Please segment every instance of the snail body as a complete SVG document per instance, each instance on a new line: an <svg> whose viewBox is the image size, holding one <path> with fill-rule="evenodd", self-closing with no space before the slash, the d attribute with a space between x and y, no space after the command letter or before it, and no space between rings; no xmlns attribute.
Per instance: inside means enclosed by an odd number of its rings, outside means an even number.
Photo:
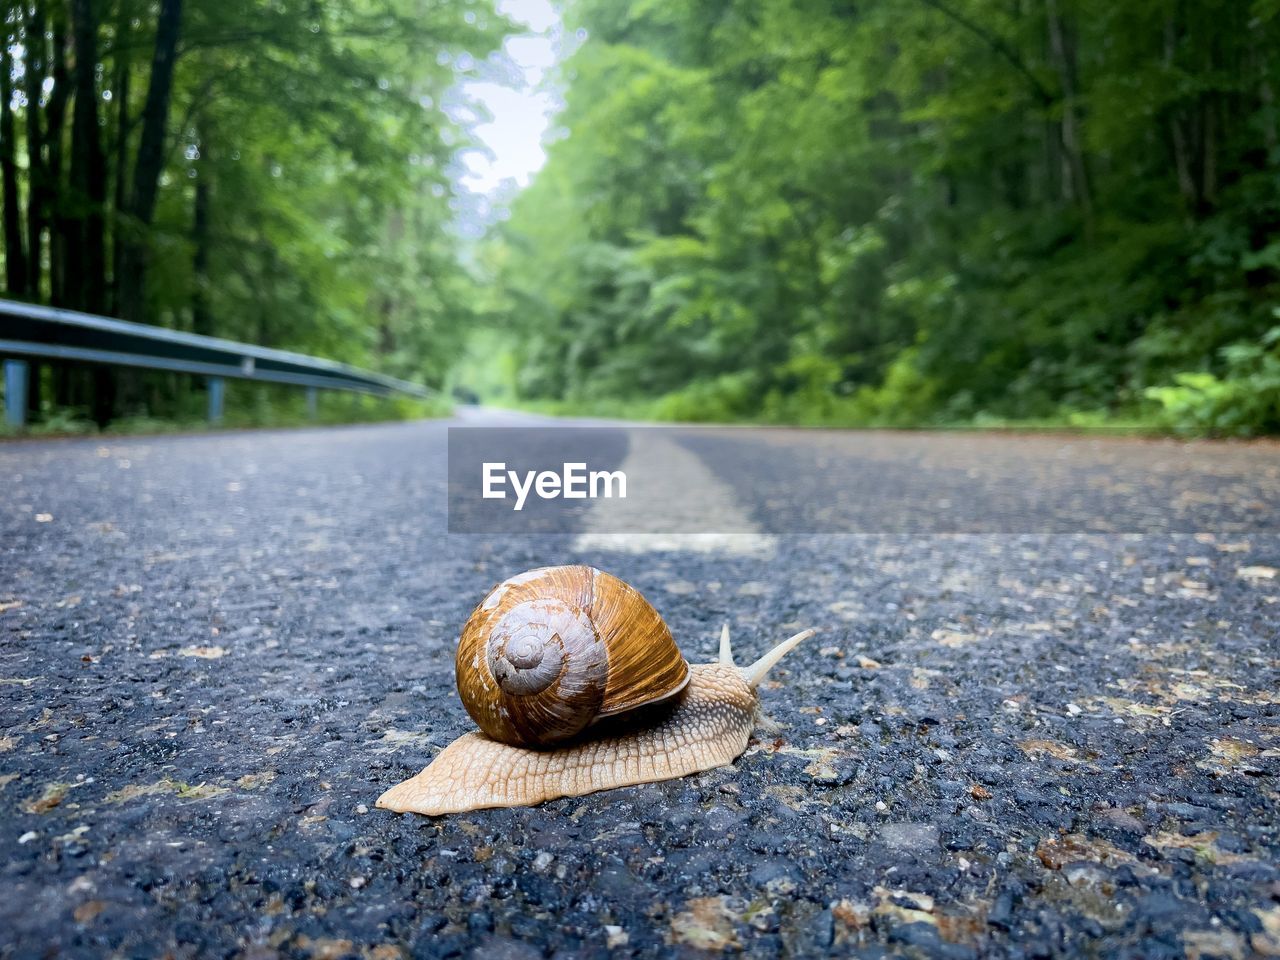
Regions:
<svg viewBox="0 0 1280 960"><path fill-rule="evenodd" d="M757 687L775 663L815 631L805 631L783 642L749 667L734 666L726 624L717 662L688 666L658 615L636 591L618 579L588 567L552 567L520 575L499 585L476 609L463 631L457 658L459 691L465 706L484 732L468 733L451 743L419 774L385 791L376 806L393 811L437 815L485 808L533 805L550 799L681 777L730 763L744 751L760 715ZM585 651L585 669L573 659ZM626 675L613 675L620 663Z"/></svg>

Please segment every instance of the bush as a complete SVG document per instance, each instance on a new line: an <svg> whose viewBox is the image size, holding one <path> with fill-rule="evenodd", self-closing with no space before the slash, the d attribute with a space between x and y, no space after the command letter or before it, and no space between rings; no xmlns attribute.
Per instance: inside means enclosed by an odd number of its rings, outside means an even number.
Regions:
<svg viewBox="0 0 1280 960"><path fill-rule="evenodd" d="M1272 328L1255 343L1236 343L1219 350L1226 369L1222 376L1203 371L1177 373L1172 385L1148 388L1145 395L1161 404L1166 424L1178 432L1191 435L1249 436L1280 431L1280 325Z"/></svg>

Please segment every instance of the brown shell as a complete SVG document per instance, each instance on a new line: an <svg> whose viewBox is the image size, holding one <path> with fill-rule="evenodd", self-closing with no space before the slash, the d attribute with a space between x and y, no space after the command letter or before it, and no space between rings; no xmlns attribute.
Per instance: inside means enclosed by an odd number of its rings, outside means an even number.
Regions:
<svg viewBox="0 0 1280 960"><path fill-rule="evenodd" d="M456 661L458 691L469 714L490 738L518 746L543 746L569 738L597 719L673 696L688 684L689 668L661 617L639 592L621 580L590 566L543 567L514 576L495 587L473 612L462 630Z"/></svg>

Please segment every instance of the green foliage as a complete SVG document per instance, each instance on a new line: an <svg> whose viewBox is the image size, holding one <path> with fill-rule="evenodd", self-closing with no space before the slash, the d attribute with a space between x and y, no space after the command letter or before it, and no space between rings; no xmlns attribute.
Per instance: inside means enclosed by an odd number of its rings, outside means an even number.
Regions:
<svg viewBox="0 0 1280 960"><path fill-rule="evenodd" d="M13 135L0 141L0 163L16 165L15 188L1 199L19 230L5 232L5 267L22 262L27 223L41 224L34 184L43 180L53 193L43 223L44 266L9 292L27 299L120 314L126 307L124 254L141 244L146 274L140 319L177 329L325 356L441 387L475 318L476 285L459 259L448 168L465 137L441 106L457 78L496 47L509 26L486 0L326 0L183 0L171 88L158 97L167 107L154 215L146 219L133 201L147 175L142 133L150 121L162 11L173 1L105 0L77 6L96 40L97 63L79 63L69 0L25 0L7 5L3 67L21 84L28 72L43 69L47 82L38 102L13 97ZM83 137L75 101L82 68L91 71L103 150L83 163L109 186L105 203L93 202L72 178L68 159ZM95 236L106 252L96 278L102 303L89 302L92 271L68 272L67 250L79 250L79 235L62 236L65 226L90 213L101 218ZM195 383L184 391L150 396L148 415L182 418L184 402L201 398ZM78 400L74 372L59 380L59 404L73 406ZM124 389L110 414L136 416ZM52 64L59 55L71 78L63 83Z"/></svg>
<svg viewBox="0 0 1280 960"><path fill-rule="evenodd" d="M805 0L671 5L639 0L576 0L565 13L589 38L564 68L567 130L486 255L498 289L491 315L520 365L506 382L518 398L579 410L628 410L662 418L883 425L1036 422L1159 422L1202 433L1276 430L1268 358L1225 345L1260 342L1280 293L1280 170L1274 91L1280 86L1280 22L1270 3L1197 6L1079 0L996 8L976 0L879 0L861 5Z"/></svg>
<svg viewBox="0 0 1280 960"><path fill-rule="evenodd" d="M1175 375L1175 385L1148 388L1147 395L1160 403L1171 426L1183 432L1219 435L1245 435L1280 432L1280 326L1272 327L1257 343L1238 343L1225 346L1220 352L1225 364L1225 372L1220 376L1207 372L1186 372Z"/></svg>

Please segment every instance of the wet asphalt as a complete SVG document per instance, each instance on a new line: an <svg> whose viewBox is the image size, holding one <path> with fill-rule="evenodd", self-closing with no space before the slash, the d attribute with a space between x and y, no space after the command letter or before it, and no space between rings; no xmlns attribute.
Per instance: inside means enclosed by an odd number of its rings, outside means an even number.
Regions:
<svg viewBox="0 0 1280 960"><path fill-rule="evenodd" d="M837 454L841 476L873 493L886 471L917 491L954 483L956 450L1035 471L1066 451L1081 491L1072 508L1108 520L1105 531L1067 532L1024 522L994 533L956 529L742 538L716 542L446 533L443 422L292 431L0 443L0 957L402 957L813 956L1239 958L1280 955L1280 537L1272 508L1280 490L1280 446L985 436L867 435ZM762 699L779 730L760 735L734 765L684 779L517 808L430 819L375 810L374 799L472 726L453 691L453 644L466 614L494 583L529 566L590 562L635 584L663 614L690 660L712 659L720 622L730 622L742 661L804 625L822 632L778 668ZM779 463L774 499L785 498L788 465L842 442L830 432L781 431L764 438L718 439L688 448L733 488L741 460ZM1182 521L1160 532L1160 497ZM1146 522L1124 524L1127 497Z"/></svg>

